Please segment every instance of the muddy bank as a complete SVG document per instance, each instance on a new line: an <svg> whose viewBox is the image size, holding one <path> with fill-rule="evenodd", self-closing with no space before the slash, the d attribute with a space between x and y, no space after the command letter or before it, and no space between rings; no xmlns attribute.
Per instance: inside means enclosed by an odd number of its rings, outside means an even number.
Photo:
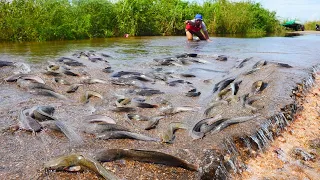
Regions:
<svg viewBox="0 0 320 180"><path fill-rule="evenodd" d="M69 60L54 59L38 64L31 64L23 62L18 62L13 66L1 66L1 125L2 129L0 141L4 145L0 152L1 156L0 173L2 177L28 179L44 178L53 179L59 177L74 179L83 178L97 179L102 177L89 171L81 173L55 172L45 173L43 164L49 160L58 156L74 153L81 153L92 156L102 149L140 149L158 151L178 157L189 163L199 167L198 172L191 171L179 168L127 160L119 160L112 162L102 163L105 168L110 170L120 178L129 179L211 179L215 177L221 179L228 178L229 172L240 173L244 167L244 160L263 150L274 137L278 136L291 120L299 107L296 103L296 96L312 86L312 69L305 69L275 62L269 62L256 58L241 59L219 56L183 55L171 58L164 57L144 63L116 65L111 57L102 56L101 52L96 52L101 59L85 56L74 56L70 52L70 58L84 65L79 66L72 66L66 64ZM42 105L53 106L55 110L52 116L64 123L82 139L81 143L75 142L63 134L47 127L43 127L41 131L35 132L26 131L21 125L21 110ZM92 124L86 123L88 116L94 114L105 115L115 120L116 124L126 128L133 132L160 139L162 142L125 139L116 139L102 140L96 138L96 133L88 132ZM17 73L32 74L41 78L46 84L65 98L58 98L39 95L31 86L24 86L15 81L9 82L5 79ZM152 108L142 108L133 103L123 106L133 108L133 112L115 112L119 102L119 98L143 98L145 103L156 105ZM155 128L150 130L144 130L147 122L128 119L128 113L138 114L149 117L162 116ZM177 128L170 144L163 140L163 135L168 129L173 121L181 123L187 128ZM209 122L197 129L193 127L203 119L220 116L219 123ZM163 114L164 110L170 108L187 107L192 109L183 112ZM150 95L138 93L146 89L158 90L162 93ZM66 93L71 84L81 84L74 93ZM87 101L83 101L83 97L89 91L97 92L100 96L87 97ZM124 79L119 77L119 72L139 72L131 74ZM193 130L204 134L199 138L194 138ZM240 123L239 119L229 121L241 117L251 117ZM71 83L61 84L57 77ZM48 69L60 74L58 76L52 72L48 73ZM113 72L106 72L109 66ZM56 71L53 65L57 66L60 71ZM29 82L31 79L19 78ZM69 71L76 73L73 77ZM196 92L190 97L188 93Z"/></svg>
<svg viewBox="0 0 320 180"><path fill-rule="evenodd" d="M320 119L320 109L319 105L320 99L320 76L319 72L315 74L315 86L303 97L299 98L299 103L304 108L300 112L296 114L293 122L287 126L284 132L270 144L266 151L247 161L247 169L241 174L243 175L233 178L242 179L313 179L320 179L320 166L319 162L320 154L319 147L320 143L319 138L320 131L319 127Z"/></svg>

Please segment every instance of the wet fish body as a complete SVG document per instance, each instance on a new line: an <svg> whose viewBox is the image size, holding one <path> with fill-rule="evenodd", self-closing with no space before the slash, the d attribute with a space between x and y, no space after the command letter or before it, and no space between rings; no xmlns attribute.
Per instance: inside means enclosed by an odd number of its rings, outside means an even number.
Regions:
<svg viewBox="0 0 320 180"><path fill-rule="evenodd" d="M53 120L54 120L56 119L52 116L55 110L55 108L51 106L39 106L32 112L34 117L34 118L40 121Z"/></svg>
<svg viewBox="0 0 320 180"><path fill-rule="evenodd" d="M34 132L38 132L41 131L42 127L40 123L36 120L30 116L30 109L25 108L20 111L19 118L19 123L20 123L19 127L22 129Z"/></svg>
<svg viewBox="0 0 320 180"><path fill-rule="evenodd" d="M171 122L169 125L168 129L161 134L161 142L168 143L173 143L173 141L175 138L175 134L174 134L176 130L181 129L188 129L188 127L184 124L180 122Z"/></svg>
<svg viewBox="0 0 320 180"><path fill-rule="evenodd" d="M55 123L56 125L64 135L68 138L71 143L80 144L84 143L83 142L83 141L81 137L71 126L66 124L66 123L59 120L55 120Z"/></svg>
<svg viewBox="0 0 320 180"><path fill-rule="evenodd" d="M153 117L148 120L148 123L144 129L147 130L149 130L155 128L159 122L159 120L163 119L165 117L163 116L155 116L157 117Z"/></svg>
<svg viewBox="0 0 320 180"><path fill-rule="evenodd" d="M87 133L96 134L105 133L103 132L112 131L129 131L129 129L123 126L116 124L102 124L92 123L88 123L83 127L83 131Z"/></svg>
<svg viewBox="0 0 320 180"><path fill-rule="evenodd" d="M18 80L20 78L26 80L30 80L40 83L45 84L44 80L38 76L30 74L25 74L21 73L23 74L18 74L10 76L6 78L5 77L5 81L10 82L14 82Z"/></svg>
<svg viewBox="0 0 320 180"><path fill-rule="evenodd" d="M124 71L120 71L115 73L111 76L114 77L121 77L125 75L134 75L139 76L143 74L138 72Z"/></svg>
<svg viewBox="0 0 320 180"><path fill-rule="evenodd" d="M108 82L104 80L94 78L90 78L88 79L84 79L80 82L86 84L94 84L99 83L104 84L108 84Z"/></svg>
<svg viewBox="0 0 320 180"><path fill-rule="evenodd" d="M31 89L44 89L54 91L54 89L49 86L45 84L32 81L23 79L17 79L17 85L22 88Z"/></svg>
<svg viewBox="0 0 320 180"><path fill-rule="evenodd" d="M148 89L137 89L134 91L137 95L146 96L151 96L155 94L164 94L164 92L159 91L161 90L152 89L146 88Z"/></svg>
<svg viewBox="0 0 320 180"><path fill-rule="evenodd" d="M35 93L39 95L50 96L50 97L54 97L58 99L62 99L65 100L69 99L67 97L63 95L50 90L44 89L38 89L34 91L36 92Z"/></svg>
<svg viewBox="0 0 320 180"><path fill-rule="evenodd" d="M212 129L211 134L220 132L220 131L229 126L233 124L242 123L253 119L257 117L258 116L255 115L251 116L246 116L233 118L225 120L224 121L220 123Z"/></svg>
<svg viewBox="0 0 320 180"><path fill-rule="evenodd" d="M131 112L136 111L136 109L132 107L118 107L111 109L111 111L118 112Z"/></svg>
<svg viewBox="0 0 320 180"><path fill-rule="evenodd" d="M73 93L77 91L79 87L83 85L84 84L73 84L71 85L70 85L69 89L65 92L69 93Z"/></svg>
<svg viewBox="0 0 320 180"><path fill-rule="evenodd" d="M83 96L81 98L81 102L88 103L90 98L94 96L95 97L99 97L97 98L103 99L103 96L97 92L89 90L87 90Z"/></svg>
<svg viewBox="0 0 320 180"><path fill-rule="evenodd" d="M136 114L127 114L127 116L131 121L133 119L139 121L147 121L150 119L148 117Z"/></svg>
<svg viewBox="0 0 320 180"><path fill-rule="evenodd" d="M107 131L103 133L96 136L98 139L102 139L106 140L111 139L133 139L145 141L153 141L157 142L161 141L157 138L155 138L140 134L132 132L126 131Z"/></svg>
<svg viewBox="0 0 320 180"><path fill-rule="evenodd" d="M160 152L154 151L141 150L133 149L106 149L108 150L103 150L95 154L94 158L98 161L105 162L115 161L118 160L122 159L131 160L149 163L160 164L161 164L174 167L179 167L192 171L198 171L198 167L183 160L174 156Z"/></svg>
<svg viewBox="0 0 320 180"><path fill-rule="evenodd" d="M183 107L169 107L161 110L160 114L163 115L170 115L175 114L181 112L191 111L195 111L194 108L185 106L186 107L181 106Z"/></svg>
<svg viewBox="0 0 320 180"><path fill-rule="evenodd" d="M101 115L98 114L94 115L90 115L85 117L85 121L91 123L97 123L102 124L100 123L111 124L116 124L116 121L108 116L105 115Z"/></svg>
<svg viewBox="0 0 320 180"><path fill-rule="evenodd" d="M68 168L76 166L80 166L91 170L108 180L118 180L119 178L115 176L112 172L104 168L99 162L92 158L79 154L71 154L69 155L61 156L55 159L53 159L49 161L44 164L45 169L51 170L55 170L59 171L64 170L68 170Z"/></svg>
<svg viewBox="0 0 320 180"><path fill-rule="evenodd" d="M9 66L14 66L14 63L13 62L5 61L1 61L0 59L0 67Z"/></svg>

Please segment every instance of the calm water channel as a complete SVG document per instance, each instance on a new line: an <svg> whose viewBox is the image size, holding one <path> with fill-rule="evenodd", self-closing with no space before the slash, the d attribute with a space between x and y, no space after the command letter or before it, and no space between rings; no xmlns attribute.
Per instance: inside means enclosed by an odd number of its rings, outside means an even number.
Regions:
<svg viewBox="0 0 320 180"><path fill-rule="evenodd" d="M320 35L313 35L308 35L289 37L275 37L253 38L236 38L212 37L212 42L187 42L185 38L181 36L177 37L148 37L126 38L117 38L99 39L75 41L61 41L37 43L0 43L0 54L1 60L10 60L33 62L39 62L54 59L65 55L69 55L80 50L92 50L105 52L110 55L121 64L125 64L144 61L150 61L154 58L165 57L175 55L182 53L195 53L203 55L225 55L240 58L256 57L270 61L274 61L288 63L296 66L309 67L320 61L319 58L319 48Z"/></svg>

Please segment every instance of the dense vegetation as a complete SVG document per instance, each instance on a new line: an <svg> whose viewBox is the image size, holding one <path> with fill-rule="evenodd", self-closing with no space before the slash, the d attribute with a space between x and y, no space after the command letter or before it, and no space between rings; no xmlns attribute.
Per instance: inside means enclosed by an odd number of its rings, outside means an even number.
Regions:
<svg viewBox="0 0 320 180"><path fill-rule="evenodd" d="M0 0L0 41L37 41L58 40L81 39L100 37L104 37L121 36L127 33L133 36L156 35L183 35L185 30L184 20L193 19L194 15L198 13L202 14L207 25L210 34L236 34L259 33L273 33L281 31L283 29L276 18L276 14L265 9L258 3L250 2L230 2L227 0L208 0L201 5L197 3L183 0L120 0L116 1L108 0L14 0L10 3L5 0Z"/></svg>
<svg viewBox="0 0 320 180"><path fill-rule="evenodd" d="M320 25L320 21L309 21L304 24L305 28L305 30L315 30L316 26L316 24Z"/></svg>

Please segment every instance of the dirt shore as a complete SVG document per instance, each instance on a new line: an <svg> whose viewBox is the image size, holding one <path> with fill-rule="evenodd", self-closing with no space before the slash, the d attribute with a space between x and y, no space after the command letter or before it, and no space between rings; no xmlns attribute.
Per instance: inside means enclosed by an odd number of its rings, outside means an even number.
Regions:
<svg viewBox="0 0 320 180"><path fill-rule="evenodd" d="M233 178L235 179L254 180L261 179L302 179L308 179L313 180L320 179L320 111L320 73L318 72L315 81L315 85L303 99L302 102L303 110L297 114L293 123L287 127L285 132L275 140L265 152L252 159L247 162L247 170L240 176Z"/></svg>

